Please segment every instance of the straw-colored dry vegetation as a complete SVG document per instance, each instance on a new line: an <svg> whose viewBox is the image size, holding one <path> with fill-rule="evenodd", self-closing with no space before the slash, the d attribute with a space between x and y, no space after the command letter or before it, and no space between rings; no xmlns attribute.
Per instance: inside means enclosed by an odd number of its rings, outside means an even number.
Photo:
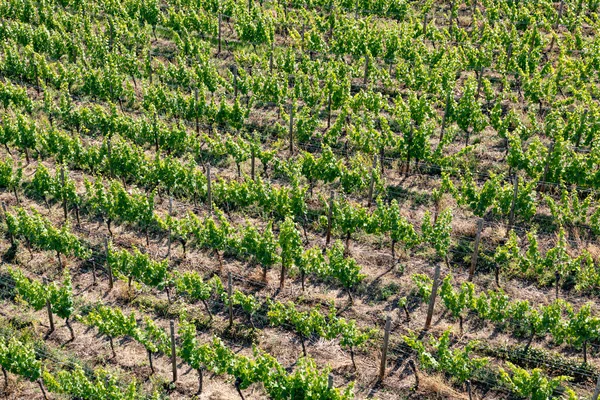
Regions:
<svg viewBox="0 0 600 400"><path fill-rule="evenodd" d="M594 0L530 1L469 0L465 2L312 0L303 2L168 0L86 1L3 0L0 6L0 198L2 202L0 288L0 360L6 384L1 393L5 398L164 399L390 399L592 398L599 372L600 318L598 314L600 209L598 205L600 108L598 104L598 2ZM387 320L389 331L385 368L380 368ZM178 378L173 382L172 348Z"/></svg>

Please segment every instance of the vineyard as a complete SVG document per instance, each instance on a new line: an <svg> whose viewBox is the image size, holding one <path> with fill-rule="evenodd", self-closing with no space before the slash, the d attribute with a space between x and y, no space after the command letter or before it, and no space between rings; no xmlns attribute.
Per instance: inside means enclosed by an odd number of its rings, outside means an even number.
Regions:
<svg viewBox="0 0 600 400"><path fill-rule="evenodd" d="M596 0L355 0L44 0L0 0L0 336L1 398L118 400L203 399L341 400L364 399L594 399L600 396L600 39L600 1Z"/></svg>

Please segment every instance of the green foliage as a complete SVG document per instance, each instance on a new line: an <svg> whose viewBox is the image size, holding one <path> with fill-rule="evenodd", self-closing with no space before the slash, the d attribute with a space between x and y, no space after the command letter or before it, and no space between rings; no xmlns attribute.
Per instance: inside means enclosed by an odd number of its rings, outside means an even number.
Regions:
<svg viewBox="0 0 600 400"><path fill-rule="evenodd" d="M475 372L486 366L489 361L485 358L477 358L470 355L474 343L470 343L463 349L450 350L450 331L446 330L439 339L435 339L432 335L430 342L433 352L427 351L425 344L418 339L414 334L410 336L404 336L403 339L407 345L417 352L421 364L426 368L435 371L440 371L454 378L457 382L462 383L472 378Z"/></svg>
<svg viewBox="0 0 600 400"><path fill-rule="evenodd" d="M137 400L143 398L139 391L139 387L135 381L123 388L117 377L102 369L98 369L94 370L93 376L88 376L81 366L77 366L72 370L62 370L54 375L47 371L43 372L43 381L50 391L54 393L67 395L76 398L88 400Z"/></svg>
<svg viewBox="0 0 600 400"><path fill-rule="evenodd" d="M350 400L354 398L352 384L344 389L328 387L328 378L329 370L317 368L316 364L310 358L301 358L295 370L289 373L279 364L275 358L256 349L254 351L254 357L239 355L231 350L218 338L214 338L211 342L199 345L193 324L184 321L179 328L179 332L182 342L179 348L179 356L194 369L200 371L204 369L219 375L225 374L234 377L239 384L240 389L244 389L255 383L261 382L269 397L276 400L281 400L295 398L302 399L315 398L331 400Z"/></svg>
<svg viewBox="0 0 600 400"><path fill-rule="evenodd" d="M29 342L22 342L14 336L7 340L6 339L0 340L0 366L7 371L23 377L32 382L34 382L40 378L42 372L41 361L37 359L33 343Z"/></svg>
<svg viewBox="0 0 600 400"><path fill-rule="evenodd" d="M69 256L75 256L81 258L87 258L91 253L76 236L70 232L70 228L67 222L59 229L55 228L50 221L35 210L31 210L31 213L27 213L23 208L17 208L16 214L8 213L6 216L9 234L16 238L21 238L27 242L27 244L43 250L49 250L54 251L58 254L63 254Z"/></svg>
<svg viewBox="0 0 600 400"><path fill-rule="evenodd" d="M279 238L279 245L281 249L281 253L280 256L282 264L282 283L283 281L285 269L289 269L293 265L301 265L301 259L303 246L300 233L296 228L295 224L291 218L287 217L280 227Z"/></svg>
<svg viewBox="0 0 600 400"><path fill-rule="evenodd" d="M431 295L433 284L433 279L427 275L423 274L413 274L411 277L412 280L417 287L417 293L424 303L428 301Z"/></svg>
<svg viewBox="0 0 600 400"><path fill-rule="evenodd" d="M366 276L366 275L360 273L361 268L353 258L344 256L344 246L340 241L336 241L333 245L327 252L327 256L329 261L328 268L328 275L332 277L340 283L345 288L349 290L357 286Z"/></svg>
<svg viewBox="0 0 600 400"><path fill-rule="evenodd" d="M131 313L128 317L123 313L120 308L114 308L102 305L99 305L86 316L81 318L81 321L87 325L96 327L100 333L111 338L126 336L136 337L137 333L137 324L134 313Z"/></svg>
<svg viewBox="0 0 600 400"><path fill-rule="evenodd" d="M510 390L520 397L527 398L534 400L544 400L554 398L554 392L565 382L571 378L564 376L549 378L543 375L542 371L538 368L533 369L531 372L526 370L511 363L507 363L510 373L502 368L499 369L501 381L508 386Z"/></svg>
<svg viewBox="0 0 600 400"><path fill-rule="evenodd" d="M435 222L432 222L430 213L428 211L424 216L421 228L422 234L422 241L429 244L434 247L435 250L438 257L445 259L447 256L451 244L452 218L452 213L450 209L446 209L440 214Z"/></svg>
<svg viewBox="0 0 600 400"><path fill-rule="evenodd" d="M444 279L441 286L440 296L445 306L452 314L453 318L462 318L463 311L471 308L474 297L474 284L470 282L463 282L459 290L457 291L453 288L451 283L452 279L452 275L448 275Z"/></svg>
<svg viewBox="0 0 600 400"><path fill-rule="evenodd" d="M9 268L8 271L15 283L15 290L19 298L31 306L34 310L38 311L44 308L47 302L50 303L52 312L61 318L67 319L72 316L74 309L74 301L71 281L71 277L67 268L63 272L62 284L59 286L57 283L53 282L47 284L41 283L39 281L27 278L20 269Z"/></svg>
<svg viewBox="0 0 600 400"><path fill-rule="evenodd" d="M135 280L145 285L162 290L169 280L169 271L168 260L156 261L151 258L148 254L141 253L136 247L132 253L124 249L116 251L111 245L109 248L107 262L112 269L113 273Z"/></svg>

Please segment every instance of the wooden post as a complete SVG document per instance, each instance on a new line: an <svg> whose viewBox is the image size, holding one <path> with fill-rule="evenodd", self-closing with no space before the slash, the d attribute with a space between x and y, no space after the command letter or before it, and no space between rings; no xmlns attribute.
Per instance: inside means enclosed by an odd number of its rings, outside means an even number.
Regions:
<svg viewBox="0 0 600 400"><path fill-rule="evenodd" d="M435 301L439 284L440 268L440 264L438 263L435 268L433 284L432 291L430 296L427 314L424 330L428 330L431 324L432 317L434 309Z"/></svg>
<svg viewBox="0 0 600 400"><path fill-rule="evenodd" d="M471 381L469 380L466 381L467 390L469 398L469 400L472 400L472 390Z"/></svg>
<svg viewBox="0 0 600 400"><path fill-rule="evenodd" d="M415 384L414 389L418 388L419 384L419 380L418 371L415 363L414 360L410 359L409 359L408 363L413 372L415 376Z"/></svg>
<svg viewBox="0 0 600 400"><path fill-rule="evenodd" d="M114 38L114 29L113 20L110 16L108 19L109 27L109 52L112 52L113 50Z"/></svg>
<svg viewBox="0 0 600 400"><path fill-rule="evenodd" d="M329 390L333 389L334 382L334 378L333 374L329 374L328 377L328 388Z"/></svg>
<svg viewBox="0 0 600 400"><path fill-rule="evenodd" d="M548 154L547 155L543 174L542 181L540 185L539 185L541 190L545 192L547 190L547 186L546 182L547 176L549 170L549 166L554 149L555 145L555 142L553 141L550 146L548 150Z"/></svg>
<svg viewBox="0 0 600 400"><path fill-rule="evenodd" d="M110 292L113 288L114 283L113 281L113 277L112 268L108 260L109 256L108 243L108 239L106 238L105 237L104 242L107 269L109 281L109 290Z"/></svg>
<svg viewBox="0 0 600 400"><path fill-rule="evenodd" d="M391 317L387 315L385 326L384 336L382 348L381 361L379 374L378 379L379 382L382 382L385 376L386 369L387 353L391 323Z"/></svg>
<svg viewBox="0 0 600 400"><path fill-rule="evenodd" d="M255 153L253 149L251 152L251 178L254 182L256 180L255 177Z"/></svg>
<svg viewBox="0 0 600 400"><path fill-rule="evenodd" d="M577 151L580 146L581 139L584 126L587 120L587 116L590 110L586 109L582 115L580 121L580 125L578 131L575 147Z"/></svg>
<svg viewBox="0 0 600 400"><path fill-rule="evenodd" d="M592 396L592 400L598 400L598 398L600 394L600 376L599 374L597 381L596 387L594 392Z"/></svg>
<svg viewBox="0 0 600 400"><path fill-rule="evenodd" d="M40 389L42 393L43 399L46 400L48 399L44 386L42 378L38 378L36 382L37 382Z"/></svg>
<svg viewBox="0 0 600 400"><path fill-rule="evenodd" d="M377 155L374 155L373 160L373 162L371 170L371 176L369 189L368 196L368 208L370 208L372 204L373 199L373 195L375 178L375 174L377 162Z"/></svg>
<svg viewBox="0 0 600 400"><path fill-rule="evenodd" d="M328 112L327 123L327 127L329 130L331 123L331 117L332 99L332 94L330 89L328 96Z"/></svg>
<svg viewBox="0 0 600 400"><path fill-rule="evenodd" d="M251 149L252 149L251 154L251 178L254 182L256 179L256 151L259 146L259 143L256 130L253 133L253 141Z"/></svg>
<svg viewBox="0 0 600 400"><path fill-rule="evenodd" d="M274 40L272 40L271 45L271 50L269 60L269 70L271 74L273 70L274 46Z"/></svg>
<svg viewBox="0 0 600 400"><path fill-rule="evenodd" d="M472 281L475 271L478 258L478 252L483 226L483 219L479 219L477 223L477 232L475 241L474 248L471 260L471 264L469 274L468 281Z"/></svg>
<svg viewBox="0 0 600 400"><path fill-rule="evenodd" d="M555 291L555 295L557 301L559 297L559 290L560 278L561 276L559 270L556 270L555 273L555 285L556 283Z"/></svg>
<svg viewBox="0 0 600 400"><path fill-rule="evenodd" d="M235 64L233 67L233 76L234 94L234 99L237 99L238 93L237 80L238 70L237 72L237 67Z"/></svg>
<svg viewBox="0 0 600 400"><path fill-rule="evenodd" d="M290 156L293 156L294 151L293 134L293 125L294 111L294 107L293 100L290 104L290 112L289 133L289 140L290 152Z"/></svg>
<svg viewBox="0 0 600 400"><path fill-rule="evenodd" d="M211 182L211 172L210 163L207 163L206 167L207 181L207 199L209 211L212 215L212 203Z"/></svg>
<svg viewBox="0 0 600 400"><path fill-rule="evenodd" d="M559 24L562 17L564 6L564 0L561 0L560 2L557 19L554 25L554 29L557 29Z"/></svg>
<svg viewBox="0 0 600 400"><path fill-rule="evenodd" d="M54 332L55 328L52 311L52 307L49 299L47 299L46 302L46 307L48 315L49 325L50 328L48 333L46 334L49 335L53 332ZM43 283L47 291L48 280L44 276L43 281Z"/></svg>
<svg viewBox="0 0 600 400"><path fill-rule="evenodd" d="M64 192L65 188L65 179L64 166L65 165L61 166L61 174L62 194L62 203L65 221L66 223L68 219L68 215L67 204L65 194Z"/></svg>
<svg viewBox="0 0 600 400"><path fill-rule="evenodd" d="M93 280L92 285L95 286L97 285L96 268L96 261L92 261L92 278Z"/></svg>
<svg viewBox="0 0 600 400"><path fill-rule="evenodd" d="M577 6L576 11L576 15L578 19L580 15L583 8L583 0L579 0Z"/></svg>
<svg viewBox="0 0 600 400"><path fill-rule="evenodd" d="M170 325L171 347L171 353L172 373L173 377L172 381L174 384L177 380L177 370L176 353L175 332L174 321L170 319Z"/></svg>
<svg viewBox="0 0 600 400"><path fill-rule="evenodd" d="M513 47L512 42L508 44L507 48L505 65L505 69L507 69L511 59Z"/></svg>
<svg viewBox="0 0 600 400"><path fill-rule="evenodd" d="M507 231L507 236L509 231L513 228L515 216L515 208L518 195L518 187L519 179L517 175L515 174L513 178L513 182L514 186L513 196L509 217L509 228Z"/></svg>
<svg viewBox="0 0 600 400"><path fill-rule="evenodd" d="M198 115L199 113L198 105L199 101L199 96L198 89L197 86L194 90L195 106L195 118L196 130L196 134L199 135L200 134L199 117Z"/></svg>
<svg viewBox="0 0 600 400"><path fill-rule="evenodd" d="M363 83L365 87L366 86L368 81L368 77L369 61L369 55L370 54L366 53L365 58L365 67Z"/></svg>
<svg viewBox="0 0 600 400"><path fill-rule="evenodd" d="M108 136L107 141L107 153L109 165L109 173L112 178L113 175L112 164L111 160L112 146L111 140L112 142L112 136Z"/></svg>
<svg viewBox="0 0 600 400"><path fill-rule="evenodd" d="M152 64L151 66L152 57L152 53L151 49L148 49L147 55L148 63L149 70L147 71L148 73L149 82L152 84L153 80L152 75L153 75Z"/></svg>
<svg viewBox="0 0 600 400"><path fill-rule="evenodd" d="M217 54L220 54L221 52L222 31L222 15L223 14L219 13L218 18L218 50Z"/></svg>
<svg viewBox="0 0 600 400"><path fill-rule="evenodd" d="M442 122L440 135L439 140L440 144L441 143L444 137L445 128L447 119L449 113L449 109L451 96L452 91L448 91L446 99L446 102L445 109Z"/></svg>
<svg viewBox="0 0 600 400"><path fill-rule="evenodd" d="M232 298L233 291L232 288L232 276L230 271L228 271L228 299L229 319L229 328L231 329L233 325L233 317Z"/></svg>
<svg viewBox="0 0 600 400"><path fill-rule="evenodd" d="M158 117L156 113L153 116L153 120L152 127L154 135L155 141L155 150L157 158L158 159L160 159L160 145L159 136Z"/></svg>
<svg viewBox="0 0 600 400"><path fill-rule="evenodd" d="M170 257L171 248L172 238L172 233L171 228L169 225L168 234L168 246L166 258ZM169 196L169 216L172 216L172 196Z"/></svg>
<svg viewBox="0 0 600 400"><path fill-rule="evenodd" d="M484 68L485 67L481 66L478 73L477 85L476 98L477 99L479 99L480 95L482 78L484 70Z"/></svg>
<svg viewBox="0 0 600 400"><path fill-rule="evenodd" d="M334 196L334 192L332 189L330 193L329 205L328 216L327 225L327 229L326 242L325 246L327 247L329 245L331 237L332 219L333 208Z"/></svg>
<svg viewBox="0 0 600 400"><path fill-rule="evenodd" d="M2 200L1 207L2 205L3 214L3 218L6 223L7 220L7 212L6 203L3 201ZM12 234L13 233L10 233L8 229L8 223L7 226L7 232L9 232L9 240L10 238L11 245L14 245L14 238Z"/></svg>
<svg viewBox="0 0 600 400"><path fill-rule="evenodd" d="M385 162L384 164L385 156L385 147L383 144L380 149L380 154L379 158L380 162L380 167L381 177L384 177L385 175Z"/></svg>
<svg viewBox="0 0 600 400"><path fill-rule="evenodd" d="M450 5L448 20L449 23L448 28L450 36L451 38L453 34L453 23L452 19L454 8L454 0L451 0Z"/></svg>

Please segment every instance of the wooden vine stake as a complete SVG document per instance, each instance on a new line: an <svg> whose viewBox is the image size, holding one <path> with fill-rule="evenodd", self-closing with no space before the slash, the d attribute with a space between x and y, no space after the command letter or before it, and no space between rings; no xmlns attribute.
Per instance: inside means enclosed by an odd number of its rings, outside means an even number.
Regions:
<svg viewBox="0 0 600 400"><path fill-rule="evenodd" d="M427 314L424 330L428 330L431 324L435 303L435 301L437 294L439 284L440 270L440 264L438 263L435 268L433 284L432 291L430 296Z"/></svg>
<svg viewBox="0 0 600 400"><path fill-rule="evenodd" d="M513 180L514 187L513 196L509 217L509 228L507 231L507 237L514 224L515 216L515 211L516 203L518 195L518 187L519 179L517 175L514 175Z"/></svg>
<svg viewBox="0 0 600 400"><path fill-rule="evenodd" d="M228 296L229 324L229 329L231 329L233 325L233 315L232 296L233 291L232 284L232 275L230 271L228 271Z"/></svg>
<svg viewBox="0 0 600 400"><path fill-rule="evenodd" d="M7 220L7 211L6 204L3 200L1 204L3 212L3 216L5 223ZM11 246L14 246L14 238L11 232L10 232L7 227L7 231L9 232L9 237L11 244Z"/></svg>
<svg viewBox="0 0 600 400"><path fill-rule="evenodd" d="M368 196L368 208L370 208L372 204L373 199L373 195L375 178L375 174L377 163L377 155L374 155L373 160L373 162L371 170L371 176L369 189Z"/></svg>
<svg viewBox="0 0 600 400"><path fill-rule="evenodd" d="M49 330L47 334L46 335L47 337L52 333L54 332L55 328L52 311L52 307L49 299L47 299L46 302L46 307L48 315L49 325ZM47 278L43 277L43 283L46 288L47 288L48 282Z"/></svg>
<svg viewBox="0 0 600 400"><path fill-rule="evenodd" d="M255 161L256 157L255 152L253 149L251 152L251 177L252 181L256 181L255 170L255 166L256 162Z"/></svg>
<svg viewBox="0 0 600 400"><path fill-rule="evenodd" d="M199 94L197 86L194 90L195 108L195 117L196 133L198 137L200 134L199 115Z"/></svg>
<svg viewBox="0 0 600 400"><path fill-rule="evenodd" d="M483 65L481 65L477 75L477 85L476 98L479 99L481 90L482 82L482 78L484 73L484 69Z"/></svg>
<svg viewBox="0 0 600 400"><path fill-rule="evenodd" d="M294 111L294 107L293 100L290 104L290 111L289 132L289 140L290 156L293 156L294 152L293 133L293 127Z"/></svg>
<svg viewBox="0 0 600 400"><path fill-rule="evenodd" d="M110 292L113 288L114 283L113 281L113 277L112 268L110 263L109 260L108 239L106 237L104 240L104 244L106 260L109 282L109 287L108 291Z"/></svg>
<svg viewBox="0 0 600 400"><path fill-rule="evenodd" d="M558 268L555 272L555 297L557 301L559 298L559 292L560 280L561 276L559 271Z"/></svg>
<svg viewBox="0 0 600 400"><path fill-rule="evenodd" d="M332 103L332 95L331 90L329 90L328 97L328 104L327 123L327 129L329 129L331 125L331 121Z"/></svg>
<svg viewBox="0 0 600 400"><path fill-rule="evenodd" d="M383 382L384 377L385 377L387 357L387 353L389 341L389 337L391 325L391 317L387 315L385 326L384 336L382 348L381 361L379 374L378 379L379 382Z"/></svg>
<svg viewBox="0 0 600 400"><path fill-rule="evenodd" d="M379 157L380 163L380 169L381 177L384 177L385 175L385 162L384 164L385 156L385 147L383 144L380 148L380 153Z"/></svg>
<svg viewBox="0 0 600 400"><path fill-rule="evenodd" d="M44 400L47 400L48 398L44 387L42 378L38 378L37 381L39 387L42 393Z"/></svg>
<svg viewBox="0 0 600 400"><path fill-rule="evenodd" d="M368 77L369 63L369 55L370 54L366 53L365 58L365 67L363 83L365 87L366 86L368 81Z"/></svg>
<svg viewBox="0 0 600 400"><path fill-rule="evenodd" d="M479 219L477 223L477 232L475 241L474 248L471 260L471 265L470 267L468 280L472 282L476 268L478 257L478 253L481 236L482 231L483 227L483 219Z"/></svg>
<svg viewBox="0 0 600 400"><path fill-rule="evenodd" d="M235 64L233 67L233 76L234 94L234 99L237 99L238 95L238 91L237 80L238 72L237 67Z"/></svg>
<svg viewBox="0 0 600 400"><path fill-rule="evenodd" d="M109 136L107 139L107 154L109 165L109 172L111 179L113 176L113 170L111 158L112 150L112 136Z"/></svg>
<svg viewBox="0 0 600 400"><path fill-rule="evenodd" d="M326 241L325 246L327 247L329 244L331 239L332 219L333 208L334 196L334 192L332 189L330 193L329 206L327 224L327 230Z"/></svg>
<svg viewBox="0 0 600 400"><path fill-rule="evenodd" d="M333 389L334 383L334 378L333 374L329 374L328 377L328 388L329 390Z"/></svg>
<svg viewBox="0 0 600 400"><path fill-rule="evenodd" d="M271 49L269 59L269 70L271 74L273 70L274 46L274 40L272 40L271 43Z"/></svg>
<svg viewBox="0 0 600 400"><path fill-rule="evenodd" d="M92 285L95 286L97 285L96 268L96 262L94 261L92 261L92 278L93 280Z"/></svg>
<svg viewBox="0 0 600 400"><path fill-rule="evenodd" d="M171 228L169 225L168 234L168 246L166 258L169 258L170 256L172 240L172 233ZM169 216L172 216L172 196L169 196Z"/></svg>
<svg viewBox="0 0 600 400"><path fill-rule="evenodd" d="M547 179L547 175L549 171L551 158L554 151L555 143L553 140L548 150L548 152L545 163L542 181L539 186L539 188L542 192L546 192L548 190L548 186L546 181Z"/></svg>
<svg viewBox="0 0 600 400"><path fill-rule="evenodd" d="M65 188L65 179L64 164L61 168L61 181L63 193L62 194L62 204L65 222L69 221L68 220L68 214L66 197L64 192Z"/></svg>
<svg viewBox="0 0 600 400"><path fill-rule="evenodd" d="M172 381L174 384L177 380L177 372L176 351L175 334L175 330L174 321L170 319L170 325L171 347L171 354L172 374L173 378Z"/></svg>
<svg viewBox="0 0 600 400"><path fill-rule="evenodd" d="M595 390L592 396L592 400L598 400L600 393L600 376L599 374L597 381Z"/></svg>
<svg viewBox="0 0 600 400"><path fill-rule="evenodd" d="M218 50L217 54L220 54L221 52L222 34L222 15L223 14L219 13L218 18Z"/></svg>
<svg viewBox="0 0 600 400"><path fill-rule="evenodd" d="M408 362L408 364L411 369L412 370L415 377L415 386L412 388L415 390L418 388L419 384L419 379L418 370L414 361L415 360L409 359Z"/></svg>
<svg viewBox="0 0 600 400"><path fill-rule="evenodd" d="M210 163L206 163L207 193L207 200L209 211L212 215L212 203L211 182L211 172Z"/></svg>
<svg viewBox="0 0 600 400"><path fill-rule="evenodd" d="M564 8L564 0L561 0L560 2L557 19L555 25L554 29L557 29L561 19L562 19L562 16Z"/></svg>

